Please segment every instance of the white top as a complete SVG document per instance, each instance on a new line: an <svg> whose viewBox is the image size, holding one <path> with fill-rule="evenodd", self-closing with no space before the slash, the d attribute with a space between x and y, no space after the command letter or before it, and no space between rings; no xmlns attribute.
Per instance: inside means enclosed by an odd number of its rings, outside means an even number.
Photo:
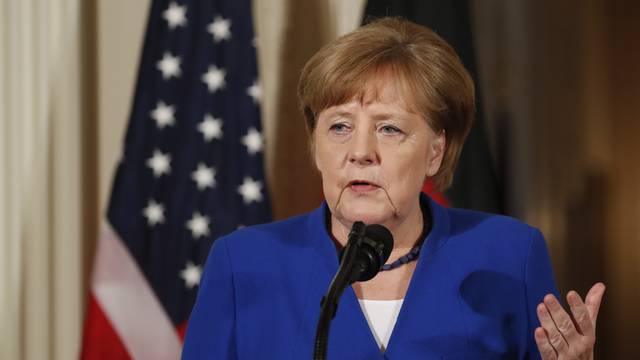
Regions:
<svg viewBox="0 0 640 360"><path fill-rule="evenodd" d="M358 299L363 312L376 341L383 352L387 346L394 327L404 299L396 300L374 300Z"/></svg>

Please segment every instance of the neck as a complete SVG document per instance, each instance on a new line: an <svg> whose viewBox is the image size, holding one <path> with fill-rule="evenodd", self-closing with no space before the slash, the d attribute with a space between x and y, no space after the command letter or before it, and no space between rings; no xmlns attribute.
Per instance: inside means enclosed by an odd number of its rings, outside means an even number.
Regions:
<svg viewBox="0 0 640 360"><path fill-rule="evenodd" d="M393 235L394 241L394 247L391 255L388 261L393 261L400 256L404 255L407 251L413 247L421 235L424 226L423 215L418 201L412 211L401 219L396 218L381 224L389 229ZM332 234L338 243L345 247L348 240L348 235L354 223L338 219L332 213L331 218L331 230Z"/></svg>

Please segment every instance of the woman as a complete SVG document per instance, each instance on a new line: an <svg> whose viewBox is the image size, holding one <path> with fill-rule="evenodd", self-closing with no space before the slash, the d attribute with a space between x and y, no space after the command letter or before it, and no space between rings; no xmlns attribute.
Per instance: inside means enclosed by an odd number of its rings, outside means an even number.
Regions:
<svg viewBox="0 0 640 360"><path fill-rule="evenodd" d="M425 180L430 179L441 191L451 183L458 157L473 120L475 106L473 82L452 48L428 29L398 18L386 18L368 24L322 48L305 66L299 84L299 97L311 138L313 159L322 177L325 204L308 214L275 223L246 228L217 240L209 257L185 340L184 358L240 359L311 359L320 301L338 267L338 252L346 244L348 232L355 221L385 225L392 232L395 242L387 267L368 282L356 283L344 292L330 330L328 359L464 359L523 358L578 359L592 357L597 311L605 288L601 283L594 286L587 297L587 306L574 291L567 296L575 323L558 303L545 241L539 231L510 218L442 207L420 193Z"/></svg>

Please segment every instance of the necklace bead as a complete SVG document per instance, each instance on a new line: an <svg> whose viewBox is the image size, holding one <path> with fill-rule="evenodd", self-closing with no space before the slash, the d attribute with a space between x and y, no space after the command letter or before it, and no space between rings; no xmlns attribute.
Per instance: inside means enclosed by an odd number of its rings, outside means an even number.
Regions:
<svg viewBox="0 0 640 360"><path fill-rule="evenodd" d="M417 259L419 255L421 248L421 244L414 246L409 252L391 263L382 265L380 271L387 271L392 270L398 267L413 261Z"/></svg>
<svg viewBox="0 0 640 360"><path fill-rule="evenodd" d="M410 251L393 262L389 264L385 264L381 266L380 271L389 271L416 260L418 259L423 243L431 230L432 224L432 215L428 203L421 198L420 205L423 218L423 226L422 233L418 239L418 241ZM325 227L328 233L334 242L334 243L339 244L337 242L331 233L331 215L328 206L325 211Z"/></svg>

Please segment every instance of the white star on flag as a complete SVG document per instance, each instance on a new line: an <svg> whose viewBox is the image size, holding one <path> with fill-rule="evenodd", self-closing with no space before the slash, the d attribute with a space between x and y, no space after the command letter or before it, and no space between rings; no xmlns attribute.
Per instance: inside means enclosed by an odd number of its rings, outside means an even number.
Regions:
<svg viewBox="0 0 640 360"><path fill-rule="evenodd" d="M161 101L159 101L156 106L156 107L151 113L151 118L155 120L158 128L161 129L166 126L175 125L175 119L174 115L175 111L175 107L168 105Z"/></svg>
<svg viewBox="0 0 640 360"><path fill-rule="evenodd" d="M225 19L220 16L215 16L215 17L212 23L207 26L207 31L212 34L215 44L221 41L230 39L231 35L230 29L231 23L231 19Z"/></svg>
<svg viewBox="0 0 640 360"><path fill-rule="evenodd" d="M202 271L201 267L194 264L193 262L189 261L184 269L180 273L181 278L185 281L185 286L190 289L199 284L201 276Z"/></svg>
<svg viewBox="0 0 640 360"><path fill-rule="evenodd" d="M214 92L220 89L225 87L225 82L226 70L217 68L215 65L211 65L206 73L202 77L202 81L207 84L209 92Z"/></svg>
<svg viewBox="0 0 640 360"><path fill-rule="evenodd" d="M207 143L213 139L221 139L223 135L222 128L222 119L216 118L209 114L206 114L203 121L198 124L198 130L202 133L205 140Z"/></svg>
<svg viewBox="0 0 640 360"><path fill-rule="evenodd" d="M170 163L171 158L169 154L164 154L159 150L154 150L153 156L147 160L146 165L152 169L155 177L159 177L164 174L168 174L171 170Z"/></svg>
<svg viewBox="0 0 640 360"><path fill-rule="evenodd" d="M258 81L256 79L253 84L248 88L247 89L247 93L253 100L254 104L258 104L260 101L262 96L262 92L261 87Z"/></svg>
<svg viewBox="0 0 640 360"><path fill-rule="evenodd" d="M163 79L167 80L172 77L176 77L176 78L180 77L181 73L180 65L181 59L177 56L172 56L171 53L166 52L163 56L162 60L158 61L157 66L158 70L162 72Z"/></svg>
<svg viewBox="0 0 640 360"><path fill-rule="evenodd" d="M179 6L176 2L171 2L168 7L163 13L163 17L167 22L170 29L174 29L178 26L185 26L187 21L186 16L186 5Z"/></svg>
<svg viewBox="0 0 640 360"><path fill-rule="evenodd" d="M152 227L160 223L164 223L165 219L164 214L164 207L161 203L156 203L154 199L150 199L147 206L143 210L143 215L147 218L147 222L150 227Z"/></svg>
<svg viewBox="0 0 640 360"><path fill-rule="evenodd" d="M206 258L216 240L239 227L265 223L272 219L270 192L264 167L265 155L269 141L267 130L261 123L261 108L270 96L270 88L258 74L258 49L254 47L255 25L251 1L221 0L142 0L145 4L150 3L140 55L141 59L127 123L128 131L120 146L118 172L113 180L108 213L103 215L118 253L101 249L97 252L98 264L109 264L126 265L125 273L121 266L97 267L97 271L116 271L120 276L110 285L125 287L133 281L146 290L134 300L143 308L153 306L149 317L160 321L160 336L166 333L170 341L162 345L161 351L149 352L149 358L179 358L182 347L181 339L175 335L175 327L188 321L199 285L206 286ZM121 306L105 315L115 330L124 329L137 319ZM90 297L108 305L110 294L93 290ZM86 344L99 345L105 339L87 335ZM121 339L131 345L139 334L127 333ZM132 353L145 355L145 349L132 349ZM95 316L87 316L87 322L95 321Z"/></svg>
<svg viewBox="0 0 640 360"><path fill-rule="evenodd" d="M248 205L249 204L254 201L257 202L261 201L263 197L261 193L262 183L259 181L255 181L250 177L245 177L242 185L238 187L238 192L243 198L244 203Z"/></svg>
<svg viewBox="0 0 640 360"><path fill-rule="evenodd" d="M207 167L204 163L199 163L196 171L192 172L192 178L197 184L198 190L203 190L208 187L212 188L216 186L215 176L216 172L213 167Z"/></svg>
<svg viewBox="0 0 640 360"><path fill-rule="evenodd" d="M246 135L242 137L242 143L247 147L247 151L252 155L262 151L263 145L263 140L261 134L255 128L251 127Z"/></svg>
<svg viewBox="0 0 640 360"><path fill-rule="evenodd" d="M186 226L191 232L194 239L197 239L203 236L209 236L209 218L200 214L199 212L195 212L192 218L187 222Z"/></svg>

